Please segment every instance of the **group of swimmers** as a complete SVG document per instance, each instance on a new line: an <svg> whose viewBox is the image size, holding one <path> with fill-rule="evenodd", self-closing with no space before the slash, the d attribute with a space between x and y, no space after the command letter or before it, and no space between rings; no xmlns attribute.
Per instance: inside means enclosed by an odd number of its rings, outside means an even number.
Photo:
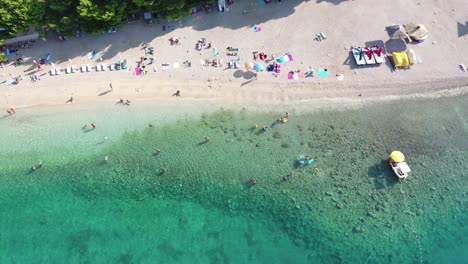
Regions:
<svg viewBox="0 0 468 264"><path fill-rule="evenodd" d="M42 162L40 159L37 165L35 165L31 166L31 171L34 171L39 168L42 167Z"/></svg>
<svg viewBox="0 0 468 264"><path fill-rule="evenodd" d="M281 117L276 120L276 122L281 123L286 123L288 122L289 114L290 113L286 112L284 117ZM264 125L263 127L262 125L262 130L265 131L266 131L270 128L269 127L268 125ZM254 126L255 129L258 129L260 125L256 124Z"/></svg>
<svg viewBox="0 0 468 264"><path fill-rule="evenodd" d="M131 101L127 99L128 100L120 99L118 103L118 104L123 105L131 106L130 105Z"/></svg>

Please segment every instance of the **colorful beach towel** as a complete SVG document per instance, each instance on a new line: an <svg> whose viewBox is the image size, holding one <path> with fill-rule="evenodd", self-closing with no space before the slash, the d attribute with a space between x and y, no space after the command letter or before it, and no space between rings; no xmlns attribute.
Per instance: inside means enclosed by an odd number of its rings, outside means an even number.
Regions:
<svg viewBox="0 0 468 264"><path fill-rule="evenodd" d="M141 68L140 67L136 67L135 69L135 73L137 76L141 75Z"/></svg>
<svg viewBox="0 0 468 264"><path fill-rule="evenodd" d="M319 69L317 72L318 76L328 76L329 74L328 70L326 69Z"/></svg>
<svg viewBox="0 0 468 264"><path fill-rule="evenodd" d="M291 80L294 78L294 73L295 72L291 71L289 72L288 73L288 79Z"/></svg>
<svg viewBox="0 0 468 264"><path fill-rule="evenodd" d="M261 32L262 29L261 26L255 26L253 29L254 32Z"/></svg>

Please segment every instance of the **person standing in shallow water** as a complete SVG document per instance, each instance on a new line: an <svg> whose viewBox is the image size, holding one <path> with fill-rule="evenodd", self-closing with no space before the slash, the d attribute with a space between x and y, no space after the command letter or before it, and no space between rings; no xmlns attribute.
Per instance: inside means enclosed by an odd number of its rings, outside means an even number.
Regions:
<svg viewBox="0 0 468 264"><path fill-rule="evenodd" d="M204 138L205 143L208 143L210 140L210 138L206 136Z"/></svg>

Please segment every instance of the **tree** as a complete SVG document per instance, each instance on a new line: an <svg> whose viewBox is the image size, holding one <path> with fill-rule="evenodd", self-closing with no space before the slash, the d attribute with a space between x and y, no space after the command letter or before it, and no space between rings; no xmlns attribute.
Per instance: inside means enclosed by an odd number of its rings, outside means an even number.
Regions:
<svg viewBox="0 0 468 264"><path fill-rule="evenodd" d="M0 30L0 42L7 38L16 36L19 33L21 33L32 27L37 27L42 25L42 21L41 21L45 11L44 7L44 3L36 0L1 0L2 4L0 7L0 28L4 30Z"/></svg>
<svg viewBox="0 0 468 264"><path fill-rule="evenodd" d="M119 25L126 20L127 14L127 1L100 0L79 0L79 3L76 9L78 13L80 25L80 28L90 33L95 33L115 27Z"/></svg>

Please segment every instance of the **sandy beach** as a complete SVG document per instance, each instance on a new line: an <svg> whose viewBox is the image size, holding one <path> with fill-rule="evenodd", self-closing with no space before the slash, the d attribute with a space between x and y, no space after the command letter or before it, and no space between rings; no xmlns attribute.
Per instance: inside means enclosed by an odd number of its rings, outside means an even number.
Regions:
<svg viewBox="0 0 468 264"><path fill-rule="evenodd" d="M61 41L55 38L40 40L31 48L19 51L26 64L16 67L9 65L0 69L2 81L21 74L25 78L17 85L3 86L0 90L0 104L1 108L20 107L47 104L64 104L70 97L74 97L76 103L95 101L117 101L121 98L132 100L203 100L223 105L247 106L292 105L316 106L337 103L389 100L406 97L433 97L463 94L467 92L468 74L461 71L458 65L462 63L468 64L468 34L457 28L457 24L468 20L466 13L468 2L461 0L454 0L442 3L435 1L423 1L411 3L404 1L383 1L377 5L374 1L366 0L358 3L353 1L284 1L280 3L260 4L256 1L240 1L230 6L229 12L192 15L179 22L159 22L150 26L138 22L122 26L115 33ZM387 52L410 48L414 50L420 62L405 70L392 71L389 61L379 66L356 66L349 49L353 45L363 46L373 41L383 41ZM424 24L429 30L429 38L421 44L408 44L399 40L389 40L385 26L411 22ZM282 63L282 72L277 76L267 71L259 72L257 81L253 72L244 67L245 62L254 62L253 51L265 52L269 57L263 62L265 66L273 62L271 54L278 58L289 52L294 56L294 61ZM129 69L124 71L75 73L50 76L49 71L55 67L61 67L63 71L71 63L79 67L85 63L94 66L100 63L112 64L121 58L128 61ZM142 46L145 42L154 48L154 63L148 66L148 74L136 76L134 69L140 57L145 56ZM305 72L310 65L314 70L327 68L331 75L324 77L317 76L296 80L287 80L288 72L298 70ZM32 61L44 57L49 52L54 65L44 64L40 81L32 82L28 76L36 72ZM226 54L226 47L238 47L241 60L240 69L228 69L229 58ZM202 66L200 60L217 58L223 61L223 67ZM201 37L212 43L212 48L195 51L195 44ZM315 34L325 32L327 39L320 41L314 40ZM180 37L181 45L170 45L170 37ZM170 95L179 89L183 98L175 98ZM98 52L93 60L87 56L92 50ZM183 61L191 61L191 68L184 68ZM343 74L344 80L340 81L335 78L335 74ZM162 64L170 64L168 71L162 71ZM254 26L262 27L261 32L254 32ZM217 48L220 54L214 57L213 48Z"/></svg>

